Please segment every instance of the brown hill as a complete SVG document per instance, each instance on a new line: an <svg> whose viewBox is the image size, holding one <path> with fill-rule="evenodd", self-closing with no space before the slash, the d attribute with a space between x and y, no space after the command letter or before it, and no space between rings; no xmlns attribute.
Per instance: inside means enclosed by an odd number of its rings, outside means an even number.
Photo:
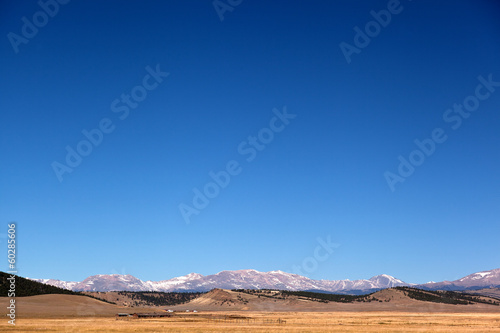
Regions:
<svg viewBox="0 0 500 333"><path fill-rule="evenodd" d="M130 312L131 308L121 307L94 299L86 296L72 295L51 294L49 295L42 295L22 297L15 298L16 312L16 318L23 318L46 317L86 317L113 316L120 312ZM10 298L6 297L0 297L0 307L4 309L9 305ZM152 309L143 308L143 310L134 308L134 312L145 312Z"/></svg>
<svg viewBox="0 0 500 333"><path fill-rule="evenodd" d="M203 294L194 292L184 293L170 292L166 293L160 292L141 292L119 291L114 291L112 292L81 292L85 295L88 295L92 297L114 303L119 306L134 307L144 307L167 306L185 303Z"/></svg>
<svg viewBox="0 0 500 333"><path fill-rule="evenodd" d="M396 311L419 312L493 312L500 313L500 306L479 303L469 304L450 304L433 302L410 298L408 291L390 288L372 294L351 302L338 302L314 299L310 297L283 294L279 291L264 291L258 292L254 291L250 293L220 289L215 289L185 304L168 307L174 310L181 311L189 310L206 311ZM430 297L435 295L423 295Z"/></svg>
<svg viewBox="0 0 500 333"><path fill-rule="evenodd" d="M127 307L114 305L84 296L72 295L41 295L16 298L17 318L64 317L99 317L112 316L121 312L129 313L138 312L158 312L167 308L177 311L195 310L200 311L262 311L266 312L291 311L295 312L308 311L326 312L341 311L352 311L356 312L373 311L428 312L443 312L466 313L481 312L500 313L500 306L477 303L471 304L448 304L425 301L411 298L408 290L392 288L377 292L354 301L342 302L336 302L312 297L307 293L295 295L280 291L267 290L247 292L215 289L185 304L165 307ZM10 298L0 297L0 307L7 307ZM435 297L435 294L425 292L417 297ZM488 297L481 296L483 300L488 300ZM321 296L329 298L328 293Z"/></svg>
<svg viewBox="0 0 500 333"><path fill-rule="evenodd" d="M498 299L500 300L500 288L484 288L486 289L472 290L465 291L469 294L474 294L486 296Z"/></svg>
<svg viewBox="0 0 500 333"><path fill-rule="evenodd" d="M279 291L269 291L269 294L264 293L260 294L252 294L222 289L213 289L213 290L185 304L171 307L172 309L181 310L195 310L199 309L204 310L225 310L236 311L240 310L245 311L249 310L256 311L278 311L299 310L303 308L310 309L320 309L321 305L316 302L300 299L297 297L291 297L287 299L274 298L273 296L278 296Z"/></svg>

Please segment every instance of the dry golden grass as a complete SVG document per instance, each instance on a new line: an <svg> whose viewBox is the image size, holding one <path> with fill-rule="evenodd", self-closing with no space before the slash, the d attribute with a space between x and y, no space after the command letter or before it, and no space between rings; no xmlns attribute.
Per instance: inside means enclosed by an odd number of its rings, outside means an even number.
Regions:
<svg viewBox="0 0 500 333"><path fill-rule="evenodd" d="M257 299L247 304L219 305L221 300L237 298L237 294L219 291L210 297L200 298L187 304L174 307L178 311L172 318L163 318L116 320L114 314L121 312L162 312L161 308L122 307L101 302L87 297L70 295L45 295L16 298L16 327L9 325L7 315L0 323L0 332L198 332L401 332L500 332L500 308L496 306L478 304L465 306L440 304L404 299L395 299L394 293L388 294L393 302L351 304L323 303L293 300L287 300L281 304L272 299ZM0 307L5 308L8 303L8 298L0 298ZM185 308L198 309L199 313L181 312ZM287 323L278 323L282 319ZM242 309L233 309L238 306Z"/></svg>
<svg viewBox="0 0 500 333"><path fill-rule="evenodd" d="M181 318L141 319L117 320L113 317L88 318L33 318L19 319L15 328L7 326L6 320L0 324L0 331L33 332L151 332L322 332L465 332L500 332L500 314L490 313L477 313L473 314L459 313L413 313L391 312L250 312L212 312L187 315ZM209 319L207 315L219 316L224 315L235 315L249 317L253 320L241 320L216 321ZM287 322L282 324L276 323L279 318ZM274 323L265 323L272 320Z"/></svg>

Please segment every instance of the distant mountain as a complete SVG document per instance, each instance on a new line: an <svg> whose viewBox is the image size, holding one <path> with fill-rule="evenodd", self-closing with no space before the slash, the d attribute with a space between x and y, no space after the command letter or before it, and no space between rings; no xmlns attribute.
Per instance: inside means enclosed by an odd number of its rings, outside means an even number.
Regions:
<svg viewBox="0 0 500 333"><path fill-rule="evenodd" d="M131 275L97 275L91 276L80 282L70 282L48 279L34 279L35 281L62 288L75 291L149 291L172 292L206 292L215 288L226 289L273 289L303 291L315 291L344 294L360 295L387 288L402 286L411 286L431 290L445 290L456 291L473 290L487 288L500 288L500 269L480 272L472 274L455 281L432 282L418 285L405 282L385 274L375 276L369 279L353 280L315 280L295 274L279 271L261 272L251 269L245 270L223 271L216 274L205 276L195 273L160 281L143 281Z"/></svg>
<svg viewBox="0 0 500 333"><path fill-rule="evenodd" d="M500 268L496 269L474 273L454 281L432 282L416 286L416 287L421 288L432 290L448 290L457 291L474 290L486 288L500 288Z"/></svg>
<svg viewBox="0 0 500 333"><path fill-rule="evenodd" d="M80 282L64 281L52 279L31 279L31 280L48 285L49 285L60 288L69 290L73 290L74 286L78 284Z"/></svg>
<svg viewBox="0 0 500 333"><path fill-rule="evenodd" d="M183 276L161 281L143 281L130 275L93 275L80 282L70 282L48 279L34 279L36 281L75 291L158 291L165 292L200 291L204 292L215 288L228 289L270 289L293 290L318 290L332 292L348 293L353 290L355 294L399 286L408 286L411 285L388 275L379 275L366 280L315 280L295 274L287 273L281 271L261 272L251 269L246 270L223 271L213 275L204 276L200 274L193 273Z"/></svg>

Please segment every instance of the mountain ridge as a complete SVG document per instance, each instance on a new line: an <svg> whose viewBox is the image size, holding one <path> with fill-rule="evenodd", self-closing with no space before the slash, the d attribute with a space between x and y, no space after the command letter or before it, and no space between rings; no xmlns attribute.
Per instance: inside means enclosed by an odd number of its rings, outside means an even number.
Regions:
<svg viewBox="0 0 500 333"><path fill-rule="evenodd" d="M433 282L422 284L408 283L386 274L377 275L367 279L352 280L347 279L341 280L315 280L299 275L278 270L266 272L262 272L252 269L230 271L226 270L210 275L205 276L197 273L191 273L186 275L165 280L155 281L148 280L144 281L130 275L113 274L109 275L102 274L90 276L80 282L49 279L31 279L35 281L74 291L147 291L170 292L205 292L215 288L226 289L270 289L311 291L316 290L339 293L352 294L359 294L389 288L403 286L409 286L433 290L467 290L496 287L500 287L500 268L474 273L454 281Z"/></svg>
<svg viewBox="0 0 500 333"><path fill-rule="evenodd" d="M31 279L35 281L75 291L156 291L167 292L198 291L208 291L215 288L228 289L272 289L295 290L315 290L338 291L384 289L390 287L412 285L388 275L383 274L375 276L369 279L352 280L315 280L299 275L278 270L266 272L262 272L252 269L244 270L222 271L215 274L204 276L197 273L192 273L182 276L160 281L143 281L131 275L112 274L108 275L101 274L90 276L80 282L49 279Z"/></svg>
<svg viewBox="0 0 500 333"><path fill-rule="evenodd" d="M440 290L461 291L474 290L484 288L500 288L500 268L495 269L473 273L459 279L453 281L431 282L424 284L418 286L425 289L434 290Z"/></svg>

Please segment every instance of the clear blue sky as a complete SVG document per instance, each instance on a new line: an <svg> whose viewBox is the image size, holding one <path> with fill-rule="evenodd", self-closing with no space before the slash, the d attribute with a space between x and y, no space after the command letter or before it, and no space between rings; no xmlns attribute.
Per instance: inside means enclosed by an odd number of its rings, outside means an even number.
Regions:
<svg viewBox="0 0 500 333"><path fill-rule="evenodd" d="M410 282L453 279L478 271L500 267L500 87L480 88L481 96L490 93L456 130L456 121L444 121L446 110L475 94L479 75L500 82L500 5L485 0L446 2L402 0L386 26L372 32L370 43L346 59L339 45L343 42L354 46L355 26L363 30L374 18L369 11L387 10L388 1L242 1L220 18L211 1L73 1L61 5L53 17L38 13L42 10L36 1L3 1L0 7L1 51L0 100L1 169L0 188L0 235L5 236L9 221L18 223L18 266L20 276L77 280L96 274L127 273L145 280L160 280L195 272L206 275L233 269L281 270L290 272L314 256L318 237L329 237L340 246L306 275L316 279L357 279L385 273ZM393 192L384 177L385 172L397 173L400 155L407 159L417 147L414 141L428 139L435 128L441 128L447 138L404 182L395 183ZM232 176L228 185L186 224L178 205L193 206L194 188L202 189L211 181L209 171L220 172L232 159L238 163L240 173ZM63 173L61 183L53 169L54 161L65 165L67 145L73 149L85 138L81 131L98 129L102 120L114 129L69 173ZM237 147L250 149L249 136L268 135L274 107L281 112L284 108L295 117L276 134L250 163ZM131 94L132 89L141 101L133 109L120 100L122 94ZM163 77L145 79L150 91L142 89L144 77L158 65ZM23 41L23 16L32 24L34 16L40 26L36 35L25 26Z"/></svg>

